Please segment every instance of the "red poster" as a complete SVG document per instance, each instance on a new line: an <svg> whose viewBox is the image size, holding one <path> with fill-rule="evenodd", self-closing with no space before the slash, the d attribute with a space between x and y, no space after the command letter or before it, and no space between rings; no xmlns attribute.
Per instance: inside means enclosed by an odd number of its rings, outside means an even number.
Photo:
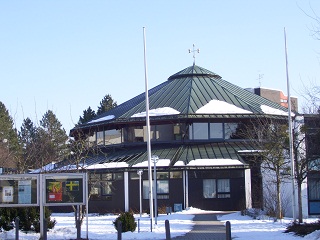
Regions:
<svg viewBox="0 0 320 240"><path fill-rule="evenodd" d="M48 193L48 201L62 202L62 182L49 182L48 188L49 192Z"/></svg>

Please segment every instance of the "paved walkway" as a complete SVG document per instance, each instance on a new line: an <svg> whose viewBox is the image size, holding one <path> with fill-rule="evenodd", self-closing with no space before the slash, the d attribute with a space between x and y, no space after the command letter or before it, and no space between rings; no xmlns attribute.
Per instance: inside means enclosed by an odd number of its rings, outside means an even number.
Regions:
<svg viewBox="0 0 320 240"><path fill-rule="evenodd" d="M195 218L194 216L193 220L195 223L192 230L185 235L172 238L172 239L183 240L181 239L192 240L222 240L226 240L226 229L223 223L217 221L217 215L221 215L222 214L210 213L202 213L200 214L195 214Z"/></svg>

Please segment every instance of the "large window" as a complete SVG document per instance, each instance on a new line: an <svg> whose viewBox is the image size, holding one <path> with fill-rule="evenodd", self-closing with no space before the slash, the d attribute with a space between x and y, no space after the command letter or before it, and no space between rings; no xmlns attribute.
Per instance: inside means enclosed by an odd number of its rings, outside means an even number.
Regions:
<svg viewBox="0 0 320 240"><path fill-rule="evenodd" d="M230 198L230 179L203 179L203 197L206 198Z"/></svg>
<svg viewBox="0 0 320 240"><path fill-rule="evenodd" d="M111 200L115 190L114 186L114 182L118 180L123 180L123 173L106 173L100 174L92 173L94 174L90 174L90 178L89 182L90 186L90 190L91 198L94 200Z"/></svg>
<svg viewBox="0 0 320 240"><path fill-rule="evenodd" d="M199 140L218 139L222 139L224 136L223 127L223 123L194 123L190 126L189 131L189 133L190 139Z"/></svg>
<svg viewBox="0 0 320 240"><path fill-rule="evenodd" d="M243 124L235 123L194 123L190 125L189 130L189 139L192 140L204 140L215 139L219 140L224 139L239 139L244 137L240 136L241 130L244 126Z"/></svg>
<svg viewBox="0 0 320 240"><path fill-rule="evenodd" d="M169 180L165 180L163 179L159 180L158 178L157 183L157 199L169 199ZM143 199L149 199L149 180L143 180Z"/></svg>

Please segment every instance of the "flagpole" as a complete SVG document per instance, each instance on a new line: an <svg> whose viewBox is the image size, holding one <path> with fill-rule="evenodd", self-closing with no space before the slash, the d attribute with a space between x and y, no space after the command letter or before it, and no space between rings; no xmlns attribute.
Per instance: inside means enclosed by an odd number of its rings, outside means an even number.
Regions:
<svg viewBox="0 0 320 240"><path fill-rule="evenodd" d="M296 219L296 206L295 187L295 166L293 156L293 140L291 112L291 104L290 89L289 78L288 69L287 50L286 31L284 27L285 52L286 64L287 89L288 113L288 122L289 134L290 154L291 168L291 172L292 192L292 202L293 220L295 223Z"/></svg>
<svg viewBox="0 0 320 240"><path fill-rule="evenodd" d="M154 225L154 221L153 204L152 178L151 163L151 150L150 129L149 110L149 105L148 86L147 70L146 51L146 44L145 27L143 27L144 50L144 58L145 78L145 84L146 112L146 117L147 137L147 148L148 164L148 168L149 188L149 205L150 209L151 227L151 232Z"/></svg>

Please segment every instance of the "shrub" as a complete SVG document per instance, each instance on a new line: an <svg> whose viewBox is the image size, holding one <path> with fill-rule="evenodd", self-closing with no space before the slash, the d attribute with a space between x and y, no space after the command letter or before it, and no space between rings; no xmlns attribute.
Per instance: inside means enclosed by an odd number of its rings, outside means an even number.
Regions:
<svg viewBox="0 0 320 240"><path fill-rule="evenodd" d="M0 208L0 227L1 231L8 231L14 228L14 221L17 216L17 209L15 208Z"/></svg>
<svg viewBox="0 0 320 240"><path fill-rule="evenodd" d="M47 224L47 229L53 229L56 223L56 221L55 219L51 220L51 212L46 206L44 209L44 214L45 220ZM33 227L32 231L33 230L38 233L39 231L40 233L40 214L37 214L32 223Z"/></svg>
<svg viewBox="0 0 320 240"><path fill-rule="evenodd" d="M300 236L304 236L309 234L313 232L313 231L320 230L320 220L317 221L312 223L303 223L301 224L297 222L294 222L287 226L285 233L293 232L296 235Z"/></svg>
<svg viewBox="0 0 320 240"><path fill-rule="evenodd" d="M19 225L19 229L25 232L31 231L40 232L40 217L39 208L37 207L23 207L21 208L0 208L0 229L6 231L8 231L14 228L14 222L17 216L18 217L20 221ZM50 219L51 213L48 208L44 208L45 210L44 215L45 213L45 220L47 221L47 225L48 229L52 229L55 225L56 221Z"/></svg>
<svg viewBox="0 0 320 240"><path fill-rule="evenodd" d="M113 222L115 228L118 232L117 225L118 227L118 221L121 221L122 225L122 232L127 232L129 231L134 232L136 228L137 224L133 215L133 213L129 212L124 212L120 214Z"/></svg>

